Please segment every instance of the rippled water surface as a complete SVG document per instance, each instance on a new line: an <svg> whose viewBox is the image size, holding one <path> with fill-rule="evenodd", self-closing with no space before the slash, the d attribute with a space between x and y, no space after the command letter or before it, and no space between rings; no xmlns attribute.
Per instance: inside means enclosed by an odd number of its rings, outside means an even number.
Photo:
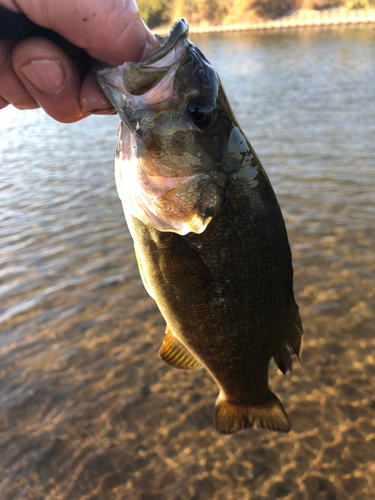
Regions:
<svg viewBox="0 0 375 500"><path fill-rule="evenodd" d="M259 155L274 186L285 217L294 258L295 292L305 327L303 364L284 378L271 366L271 386L282 400L293 426L289 434L281 435L268 431L248 430L226 439L213 430L212 415L217 387L205 372L182 373L163 363L156 354L163 339L164 322L141 283L113 179L113 164L117 117L94 117L72 125L57 124L40 111L18 112L10 108L0 111L0 497L4 500L73 500L302 499L366 499L375 498L375 118L375 29L369 26L199 36L193 38L220 73L235 113Z"/></svg>

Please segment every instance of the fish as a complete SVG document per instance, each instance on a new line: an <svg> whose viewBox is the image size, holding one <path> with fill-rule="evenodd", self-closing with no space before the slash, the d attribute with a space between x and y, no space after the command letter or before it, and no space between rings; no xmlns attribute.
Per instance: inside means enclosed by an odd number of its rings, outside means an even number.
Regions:
<svg viewBox="0 0 375 500"><path fill-rule="evenodd" d="M218 75L213 67L196 45L189 40L187 21L179 19L166 37L155 36L161 48L140 63L128 62L114 68L94 60L92 67L95 77L118 113L120 119L116 150L115 170L116 186L134 244L136 258L144 286L157 305L166 322L165 338L158 354L166 363L180 370L205 369L217 384L219 392L214 409L214 425L220 433L227 435L252 427L288 432L291 425L281 402L269 387L269 365L272 357L284 375L292 369L293 359L300 360L303 330L299 310L294 298L292 258L284 220L272 186L258 157L235 118Z"/></svg>

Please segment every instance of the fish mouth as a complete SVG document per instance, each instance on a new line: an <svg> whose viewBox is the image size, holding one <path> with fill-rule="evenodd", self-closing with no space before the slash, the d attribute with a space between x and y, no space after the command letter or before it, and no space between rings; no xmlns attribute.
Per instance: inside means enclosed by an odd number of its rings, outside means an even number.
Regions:
<svg viewBox="0 0 375 500"><path fill-rule="evenodd" d="M134 110L144 106L164 101L172 98L174 81L177 70L184 59L191 44L188 38L188 24L185 19L179 19L172 28L168 36L162 37L156 35L155 39L159 42L160 48L153 54L141 62L127 62L117 67L110 67L96 60L92 60L91 67L96 79L122 120L130 130L134 130L136 126L130 116Z"/></svg>
<svg viewBox="0 0 375 500"><path fill-rule="evenodd" d="M170 52L176 45L180 40L182 36L185 40L188 36L188 25L187 21L183 17L177 21L175 23L172 27L169 34L165 38L158 35L155 36L156 40L161 44L161 48L142 62L140 64L148 65L152 65L159 62L163 58L170 53Z"/></svg>

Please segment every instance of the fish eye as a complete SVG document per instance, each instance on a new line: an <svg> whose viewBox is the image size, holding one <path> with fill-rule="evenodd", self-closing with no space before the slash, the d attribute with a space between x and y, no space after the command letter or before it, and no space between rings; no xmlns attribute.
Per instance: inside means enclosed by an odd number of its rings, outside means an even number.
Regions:
<svg viewBox="0 0 375 500"><path fill-rule="evenodd" d="M187 106L187 111L194 124L200 128L204 128L208 126L212 123L214 116L214 111L208 103L200 99L192 99Z"/></svg>

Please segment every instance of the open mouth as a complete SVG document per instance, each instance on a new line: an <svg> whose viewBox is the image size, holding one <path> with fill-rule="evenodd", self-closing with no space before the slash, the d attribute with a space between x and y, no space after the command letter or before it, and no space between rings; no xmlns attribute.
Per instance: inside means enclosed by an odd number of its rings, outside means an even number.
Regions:
<svg viewBox="0 0 375 500"><path fill-rule="evenodd" d="M175 74L190 45L188 37L188 24L184 19L180 19L173 26L169 35L165 37L156 37L160 44L160 49L143 61L137 63L127 62L117 67L109 67L97 61L92 61L92 69L99 84L125 123L131 128L129 120L123 113L126 108L134 109L146 104L151 104L171 98Z"/></svg>

